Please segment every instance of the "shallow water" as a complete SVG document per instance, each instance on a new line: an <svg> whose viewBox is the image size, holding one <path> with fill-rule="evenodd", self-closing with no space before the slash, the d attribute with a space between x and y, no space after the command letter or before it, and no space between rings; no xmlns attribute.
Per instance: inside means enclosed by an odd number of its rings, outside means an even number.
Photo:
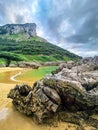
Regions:
<svg viewBox="0 0 98 130"><path fill-rule="evenodd" d="M40 67L39 69L35 69L31 70L33 69L22 72L22 74L16 77L16 81L17 80L21 82L35 83L33 82L37 81L41 79L46 75L51 73L51 72L57 68L56 66L50 66L46 67Z"/></svg>
<svg viewBox="0 0 98 130"><path fill-rule="evenodd" d="M5 71L0 73L0 83L13 84L18 84L16 83L20 84L25 83L29 84L33 84L34 82L39 80L45 76L46 74L50 74L51 72L52 71L56 69L58 67L54 66L50 66L48 67L42 67L38 69L26 69L11 71L12 70L8 71Z"/></svg>
<svg viewBox="0 0 98 130"><path fill-rule="evenodd" d="M34 122L33 119L26 116L20 113L12 106L10 105L12 104L9 104L10 106L6 108L4 108L6 112L6 109L8 113L5 113L5 119L0 120L0 130L65 130L67 127L67 130L76 130L77 126L73 125L74 124L66 123L58 122L57 121L56 126L46 125L42 124L44 125L39 125Z"/></svg>
<svg viewBox="0 0 98 130"><path fill-rule="evenodd" d="M30 75L27 79L25 75L25 77L20 76L23 74L24 74L29 71L32 71L30 70L20 70L22 71L17 70L15 71L11 71L0 73L0 83L12 84L16 84L29 83L27 84L31 83L32 84L36 81L40 79L41 79L41 77L37 78L32 78L34 77L30 78ZM19 77L15 75L18 75L19 73L22 74L19 76L21 78L19 79L15 77ZM12 79L13 79L13 80L12 81Z"/></svg>

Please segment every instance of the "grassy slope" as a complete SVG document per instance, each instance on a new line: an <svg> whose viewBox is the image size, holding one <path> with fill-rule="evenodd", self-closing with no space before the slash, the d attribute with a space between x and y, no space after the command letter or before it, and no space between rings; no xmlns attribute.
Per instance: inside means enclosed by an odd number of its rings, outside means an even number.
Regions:
<svg viewBox="0 0 98 130"><path fill-rule="evenodd" d="M36 61L40 62L55 61L59 61L66 60L64 61L78 59L80 58L78 56L73 54L73 53L68 52L68 51L54 45L50 43L49 43L44 39L37 36L35 37L33 37L29 39L27 39L25 35L21 33L19 34L17 34L5 36L0 35L0 51L5 51L14 53L18 54L26 60L24 61ZM1 59L0 58L0 63L2 63L5 61Z"/></svg>

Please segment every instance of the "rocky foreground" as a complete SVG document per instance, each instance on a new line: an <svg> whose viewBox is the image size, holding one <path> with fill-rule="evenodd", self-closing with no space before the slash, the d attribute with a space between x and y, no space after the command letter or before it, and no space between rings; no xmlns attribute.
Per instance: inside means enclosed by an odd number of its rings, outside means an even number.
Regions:
<svg viewBox="0 0 98 130"><path fill-rule="evenodd" d="M37 82L31 87L27 85L16 85L14 89L10 90L9 95L8 93L8 98L11 98L13 103L17 110L25 114L35 118L38 123L43 123L48 121L55 117L56 117L57 120L62 121L73 123L77 125L78 125L77 130L81 129L82 130L84 129L86 125L92 126L96 129L98 129L98 120L93 118L92 117L93 114L98 113L98 57L93 57L95 58L90 58L82 60L82 61L77 63L75 62L62 63L56 71Z"/></svg>

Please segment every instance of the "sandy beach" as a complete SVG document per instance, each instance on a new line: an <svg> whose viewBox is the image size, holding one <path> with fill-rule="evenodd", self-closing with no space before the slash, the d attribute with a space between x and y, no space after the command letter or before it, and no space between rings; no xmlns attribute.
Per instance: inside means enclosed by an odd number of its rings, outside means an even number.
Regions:
<svg viewBox="0 0 98 130"><path fill-rule="evenodd" d="M77 130L77 126L73 124L62 122L56 122L56 125L55 126L45 125L38 125L30 118L18 112L13 106L11 102L11 99L9 99L8 100L7 95L11 88L13 88L15 86L16 82L12 84L2 83L0 83L0 130ZM0 73L6 72L15 71L15 75L16 73L16 71L21 71L24 69L18 68L0 68ZM86 127L85 130L91 130L91 128L90 127Z"/></svg>
<svg viewBox="0 0 98 130"><path fill-rule="evenodd" d="M19 70L23 70L23 68L17 68L19 67L15 68L7 67L4 67L0 68L0 73L4 72L15 71Z"/></svg>

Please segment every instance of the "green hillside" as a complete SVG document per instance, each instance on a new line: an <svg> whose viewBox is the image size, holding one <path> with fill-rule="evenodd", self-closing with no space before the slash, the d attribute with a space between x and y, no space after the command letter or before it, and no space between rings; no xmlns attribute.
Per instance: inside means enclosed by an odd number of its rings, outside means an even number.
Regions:
<svg viewBox="0 0 98 130"><path fill-rule="evenodd" d="M1 54L4 53L8 53L8 56L10 52L12 56L13 55L17 54L18 56L23 58L23 60L28 61L36 61L40 62L55 61L60 61L75 60L80 59L80 57L72 53L70 53L70 52L59 47L48 42L44 39L37 36L35 37L27 38L21 33L22 34L5 35L0 35L0 50ZM4 60L2 59L0 59L0 63L4 63ZM4 58L2 56L2 54L0 58Z"/></svg>

